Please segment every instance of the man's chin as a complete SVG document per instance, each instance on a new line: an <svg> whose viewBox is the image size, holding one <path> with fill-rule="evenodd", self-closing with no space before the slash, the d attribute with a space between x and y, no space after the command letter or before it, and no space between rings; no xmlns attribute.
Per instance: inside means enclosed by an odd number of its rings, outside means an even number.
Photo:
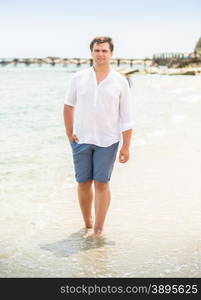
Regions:
<svg viewBox="0 0 201 300"><path fill-rule="evenodd" d="M108 62L104 60L105 61L96 61L96 64L101 66L109 64L108 63Z"/></svg>

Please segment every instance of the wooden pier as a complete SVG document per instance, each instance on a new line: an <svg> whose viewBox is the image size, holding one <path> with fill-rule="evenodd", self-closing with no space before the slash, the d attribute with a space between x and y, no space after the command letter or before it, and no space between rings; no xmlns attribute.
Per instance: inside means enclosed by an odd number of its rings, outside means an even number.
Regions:
<svg viewBox="0 0 201 300"><path fill-rule="evenodd" d="M117 71L123 75L128 78L132 74L148 74L171 75L201 75L201 55L198 57L194 57L188 56L183 53L161 53L156 55L154 55L152 59L148 58L143 59L115 58L111 58L111 63ZM79 68L81 65L92 66L93 62L92 58L69 58L49 57L44 58L0 58L0 66L4 67L5 66L10 65L17 66L24 63L27 67L33 64L40 66L47 64L53 66L60 65L64 67L70 66L73 64ZM167 68L161 70L160 66L166 66ZM129 68L125 66L127 64Z"/></svg>
<svg viewBox="0 0 201 300"><path fill-rule="evenodd" d="M67 67L68 65L73 64L77 65L78 67L84 64L92 66L91 65L93 64L93 60L90 58L67 58L51 57L47 57L45 58L0 58L0 65L4 66L9 65L13 65L24 64L28 66L32 64L39 64L37 65L48 64L53 66L59 64ZM137 64L145 64L152 61L151 59L143 59L117 58L113 58L115 59L111 59L111 64L114 64L119 67L123 64L127 64L131 67L132 67Z"/></svg>

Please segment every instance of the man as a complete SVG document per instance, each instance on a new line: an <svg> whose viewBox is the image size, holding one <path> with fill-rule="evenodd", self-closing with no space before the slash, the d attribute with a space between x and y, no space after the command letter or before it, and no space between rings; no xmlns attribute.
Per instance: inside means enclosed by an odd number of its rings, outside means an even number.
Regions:
<svg viewBox="0 0 201 300"><path fill-rule="evenodd" d="M129 157L129 149L131 141L132 131L132 121L130 109L129 86L125 77L121 75L110 67L110 62L113 52L113 42L111 38L107 37L95 37L90 44L91 53L93 60L93 66L78 72L74 75L71 82L70 89L64 101L64 120L67 135L72 148L75 176L78 186L77 192L82 213L86 229L93 228L94 237L100 236L102 232L105 219L110 202L111 196L109 184L120 140L123 135L123 142L119 154L119 162L124 163L128 161ZM92 183L94 183L95 193L94 205L95 211L95 224L93 224L92 211L93 192Z"/></svg>

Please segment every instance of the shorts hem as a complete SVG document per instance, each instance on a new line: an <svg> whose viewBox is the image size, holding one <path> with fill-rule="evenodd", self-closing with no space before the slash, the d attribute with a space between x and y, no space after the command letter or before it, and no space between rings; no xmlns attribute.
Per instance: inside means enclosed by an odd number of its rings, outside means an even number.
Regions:
<svg viewBox="0 0 201 300"><path fill-rule="evenodd" d="M98 182L101 182L106 183L110 181L110 179L106 180L99 179L97 178L92 179Z"/></svg>
<svg viewBox="0 0 201 300"><path fill-rule="evenodd" d="M93 180L92 178L87 178L89 179L83 179L81 180L77 179L75 180L79 183L81 183Z"/></svg>

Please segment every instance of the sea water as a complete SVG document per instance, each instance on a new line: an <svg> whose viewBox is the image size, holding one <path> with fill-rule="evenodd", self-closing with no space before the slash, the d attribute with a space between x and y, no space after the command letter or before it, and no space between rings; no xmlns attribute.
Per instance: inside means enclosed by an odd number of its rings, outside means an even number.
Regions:
<svg viewBox="0 0 201 300"><path fill-rule="evenodd" d="M200 205L201 193L199 181L200 176L201 126L200 116L201 108L201 91L200 76L190 76L131 75L132 110L134 121L134 131L129 162L123 165L118 162L118 155L111 181L112 199L105 225L104 235L101 239L83 238L83 223L76 192L71 149L66 136L63 119L63 103L72 73L89 66L32 66L18 65L0 67L0 131L0 277L169 277L201 277L200 252L201 242Z"/></svg>

